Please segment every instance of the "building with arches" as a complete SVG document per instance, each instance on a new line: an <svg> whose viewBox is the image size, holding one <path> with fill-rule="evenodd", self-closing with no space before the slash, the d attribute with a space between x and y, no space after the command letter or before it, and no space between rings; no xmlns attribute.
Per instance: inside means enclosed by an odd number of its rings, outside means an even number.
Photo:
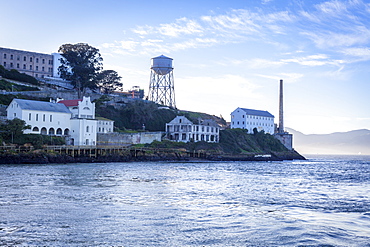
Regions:
<svg viewBox="0 0 370 247"><path fill-rule="evenodd" d="M7 118L10 119L18 118L25 121L27 125L31 125L31 129L25 130L24 133L41 134L45 135L60 136L66 137L69 141L71 145L96 145L97 141L97 124L98 120L95 117L95 103L90 102L90 97L83 97L83 99L73 100L61 100L57 102L47 102L31 100L17 99L13 99L7 108Z"/></svg>

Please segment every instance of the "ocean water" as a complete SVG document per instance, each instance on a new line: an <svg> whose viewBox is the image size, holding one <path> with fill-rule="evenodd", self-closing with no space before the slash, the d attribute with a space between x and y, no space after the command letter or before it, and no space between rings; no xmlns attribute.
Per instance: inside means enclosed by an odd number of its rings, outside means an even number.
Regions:
<svg viewBox="0 0 370 247"><path fill-rule="evenodd" d="M370 246L370 156L322 156L312 157L305 161L263 162L157 162L31 165L0 165L0 246Z"/></svg>

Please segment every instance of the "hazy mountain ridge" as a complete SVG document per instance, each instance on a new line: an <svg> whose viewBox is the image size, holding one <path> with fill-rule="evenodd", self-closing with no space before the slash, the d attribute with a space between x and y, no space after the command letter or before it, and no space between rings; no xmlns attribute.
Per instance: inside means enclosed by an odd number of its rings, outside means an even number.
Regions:
<svg viewBox="0 0 370 247"><path fill-rule="evenodd" d="M293 145L296 150L301 153L306 154L365 154L370 155L370 130L364 129L356 130L345 132L337 132L329 134L312 134L306 135L300 132L293 129L287 128L287 131L293 134Z"/></svg>

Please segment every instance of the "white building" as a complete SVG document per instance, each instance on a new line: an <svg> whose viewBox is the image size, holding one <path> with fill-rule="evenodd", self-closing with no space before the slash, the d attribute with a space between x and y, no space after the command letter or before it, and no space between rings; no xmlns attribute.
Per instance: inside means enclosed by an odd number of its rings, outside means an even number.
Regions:
<svg viewBox="0 0 370 247"><path fill-rule="evenodd" d="M260 133L263 129L265 133L274 134L275 130L274 125L274 116L267 111L263 111L243 108L238 108L231 113L231 129L237 128L244 129L248 130L248 133L253 133L253 129L256 128Z"/></svg>
<svg viewBox="0 0 370 247"><path fill-rule="evenodd" d="M202 120L199 124L195 124L188 119L184 116L176 116L171 122L166 124L166 130L168 139L179 142L188 142L192 140L196 142L203 141L215 143L219 142L219 131L220 129L216 122L212 120Z"/></svg>
<svg viewBox="0 0 370 247"><path fill-rule="evenodd" d="M90 102L90 97L83 97L83 99L71 100L61 100L57 102L65 105L70 111L72 115L70 120L71 126L71 133L70 133L72 140L72 145L96 145L97 137L97 121L95 118L95 103Z"/></svg>
<svg viewBox="0 0 370 247"><path fill-rule="evenodd" d="M66 136L70 134L71 125L70 121L71 113L65 105L47 102L29 100L19 99L13 99L7 108L7 119L13 120L11 119L18 118L24 120L26 124L31 126L31 130L25 130L24 133L28 134L28 133L49 135Z"/></svg>
<svg viewBox="0 0 370 247"><path fill-rule="evenodd" d="M55 103L30 100L14 99L7 108L7 118L10 119L18 118L24 120L26 124L31 126L31 130L25 130L24 133L28 133L49 135L64 136L69 137L72 145L96 145L97 141L98 125L99 120L95 119L95 103L90 102L90 97L83 97L83 99L73 100L62 100ZM112 130L114 125L113 121L106 119L103 124L109 125Z"/></svg>
<svg viewBox="0 0 370 247"><path fill-rule="evenodd" d="M106 118L100 117L96 117L97 121L97 133L110 133L114 131L114 121Z"/></svg>

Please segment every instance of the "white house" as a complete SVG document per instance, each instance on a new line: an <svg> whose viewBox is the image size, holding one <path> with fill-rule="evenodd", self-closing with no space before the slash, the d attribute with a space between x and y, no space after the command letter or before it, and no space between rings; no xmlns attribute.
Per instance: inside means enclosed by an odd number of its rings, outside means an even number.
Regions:
<svg viewBox="0 0 370 247"><path fill-rule="evenodd" d="M274 125L274 116L266 111L257 110L242 108L238 108L231 113L231 129L239 128L248 130L248 133L253 133L253 129L255 128L259 131L264 130L265 133L274 134L275 130Z"/></svg>
<svg viewBox="0 0 370 247"><path fill-rule="evenodd" d="M26 124L31 126L31 130L25 130L24 133L42 134L46 135L67 136L71 141L71 145L96 145L97 141L98 125L99 120L95 118L95 103L90 102L90 97L83 97L83 99L73 100L63 100L56 102L46 102L30 100L14 99L7 108L7 118L10 119L18 118L24 120ZM106 119L101 123L110 127L106 130L113 130L114 123L110 120Z"/></svg>
<svg viewBox="0 0 370 247"><path fill-rule="evenodd" d="M219 131L220 129L216 122L212 120L204 120L198 123L200 124L195 124L188 119L184 116L177 116L170 122L166 124L166 128L167 138L173 141L182 142L188 142L192 140L196 142L201 141L211 142L214 143L219 142Z"/></svg>

